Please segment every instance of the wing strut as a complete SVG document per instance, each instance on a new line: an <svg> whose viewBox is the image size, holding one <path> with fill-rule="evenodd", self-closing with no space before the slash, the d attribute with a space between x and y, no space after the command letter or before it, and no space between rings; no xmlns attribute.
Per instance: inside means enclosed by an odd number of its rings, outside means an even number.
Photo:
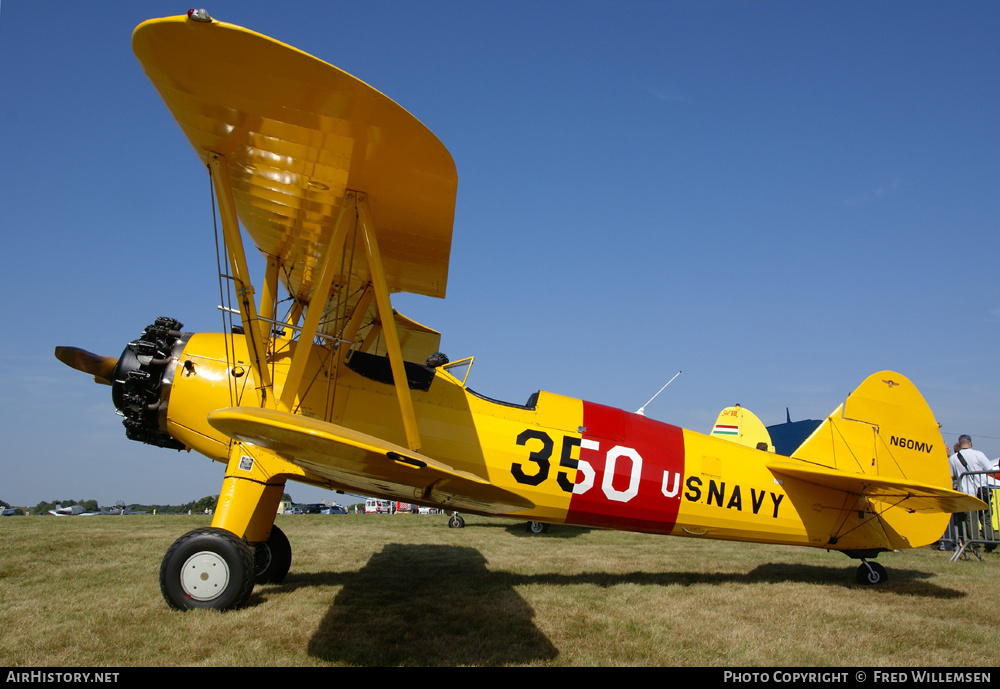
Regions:
<svg viewBox="0 0 1000 689"><path fill-rule="evenodd" d="M261 332L264 324L258 321L256 306L253 299L254 290L250 280L229 178L228 167L223 156L213 153L208 156L216 193L231 270L235 284L247 348L252 360L251 364L258 384L259 402L262 407L274 406L273 400L269 398L267 391L271 389L270 373L266 364L266 351Z"/></svg>
<svg viewBox="0 0 1000 689"><path fill-rule="evenodd" d="M366 195L358 193L357 200L358 219L365 241L365 246L376 303L385 339L396 391L409 448L414 451L420 450L420 437L409 389L403 358L387 284Z"/></svg>
<svg viewBox="0 0 1000 689"><path fill-rule="evenodd" d="M373 297L376 302L378 317L385 339L408 447L413 451L418 451L421 445L418 428L388 289L367 197L363 193L347 190L329 241L325 248L318 269L318 278L312 288L312 294L293 357L277 406L278 410L293 413L314 340L324 311L325 295L329 294L331 285L338 268L337 261L355 219L364 239L372 290L363 296L356 308L345 335L352 340Z"/></svg>
<svg viewBox="0 0 1000 689"><path fill-rule="evenodd" d="M328 244L325 248L317 273L319 277L312 287L310 301L278 405L280 411L293 413L297 394L301 388L301 383L320 322L333 279L338 267L337 260L341 248L345 243L355 210L354 193L347 192L343 201Z"/></svg>
<svg viewBox="0 0 1000 689"><path fill-rule="evenodd" d="M367 310L366 304L374 297L382 331L384 335L408 447L412 451L419 451L421 443L388 287L376 236L376 231L366 194L348 190L341 205L329 242L324 249L317 273L319 278L312 284L312 294L280 398L276 401L268 397L267 391L272 388L266 353L266 339L271 327L259 315L253 299L254 290L250 281L225 157L212 152L209 157L232 272L236 287L245 337L256 379L259 383L260 405L292 414L324 310L325 302L338 268L337 259L354 222L363 235L369 268L372 293L363 297L348 328L354 334L360 326L361 318ZM272 257L268 262L261 308L267 320L273 315L271 306L276 288L277 264Z"/></svg>
<svg viewBox="0 0 1000 689"><path fill-rule="evenodd" d="M275 308L277 301L279 265L278 259L272 256L267 256L264 283L260 303L259 318L267 323L262 322L261 335L268 341L271 333L274 328L273 321L275 314Z"/></svg>

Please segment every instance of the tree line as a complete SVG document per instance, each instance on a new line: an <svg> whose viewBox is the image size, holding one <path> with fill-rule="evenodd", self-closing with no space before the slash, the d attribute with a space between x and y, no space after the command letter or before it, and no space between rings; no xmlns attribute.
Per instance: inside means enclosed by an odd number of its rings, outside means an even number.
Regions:
<svg viewBox="0 0 1000 689"><path fill-rule="evenodd" d="M217 496L207 496L200 499L179 505L141 504L116 505L112 507L105 507L104 511L117 510L123 508L128 511L162 514L173 514L202 513L208 510L214 511L216 504ZM84 500L65 499L65 500L42 501L33 507L27 507L27 511L33 515L48 515L50 510L55 510L58 506L63 508L78 505L82 506L87 512L98 512L102 510L97 501L92 499ZM5 509L9 509L13 506L0 499L0 505ZM24 514L23 508L17 507L14 514Z"/></svg>

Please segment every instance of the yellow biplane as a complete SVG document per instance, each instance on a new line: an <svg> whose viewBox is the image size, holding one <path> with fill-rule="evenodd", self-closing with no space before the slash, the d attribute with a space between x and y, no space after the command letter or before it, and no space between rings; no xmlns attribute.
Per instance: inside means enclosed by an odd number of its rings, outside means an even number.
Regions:
<svg viewBox="0 0 1000 689"><path fill-rule="evenodd" d="M926 545L942 535L950 512L981 509L982 502L952 490L945 447L933 416L918 390L898 372L872 374L789 457L759 448L746 416L735 443L724 428L712 436L696 433L628 412L547 392L534 393L524 404L502 403L468 389L458 367L438 352L440 334L395 312L389 298L395 292L445 297L457 183L451 154L427 128L389 98L338 68L280 42L194 11L185 16L149 20L136 28L131 42L141 65L212 177L239 321L226 333L186 333L175 319L157 318L116 360L69 347L56 348L57 358L109 385L129 438L158 446L197 451L227 466L213 525L179 537L163 558L159 580L165 600L174 608L233 608L245 605L256 583L281 582L290 567L292 548L273 520L287 480L427 506L463 512L521 518L540 531L550 522L703 538L810 546L839 551L862 560L857 580L872 584L886 579L883 567L866 561L882 551ZM240 225L267 262L258 293L249 277Z"/></svg>

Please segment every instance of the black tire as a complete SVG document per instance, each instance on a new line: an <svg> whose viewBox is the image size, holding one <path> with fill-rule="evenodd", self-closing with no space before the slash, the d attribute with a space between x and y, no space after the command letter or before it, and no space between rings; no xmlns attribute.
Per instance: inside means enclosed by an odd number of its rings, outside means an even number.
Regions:
<svg viewBox="0 0 1000 689"><path fill-rule="evenodd" d="M526 532L533 534L538 534L547 533L548 529L548 524L542 522L533 521L526 523Z"/></svg>
<svg viewBox="0 0 1000 689"><path fill-rule="evenodd" d="M255 581L254 557L251 548L243 539L224 529L212 527L206 527L189 532L175 541L164 555L160 571L160 586L162 595L170 607L179 610L198 608L226 610L242 607L252 594Z"/></svg>
<svg viewBox="0 0 1000 689"><path fill-rule="evenodd" d="M290 567L292 554L290 544L284 533L277 526L273 526L267 541L263 542L252 543L255 562L255 580L257 584L280 583L285 579Z"/></svg>
<svg viewBox="0 0 1000 689"><path fill-rule="evenodd" d="M465 521L461 516L457 515L453 515L449 520L448 524L449 528L463 528L465 525Z"/></svg>
<svg viewBox="0 0 1000 689"><path fill-rule="evenodd" d="M887 580L887 572L884 567L877 563L871 562L864 562L858 569L856 575L856 580L858 584L867 585L876 585L885 583Z"/></svg>

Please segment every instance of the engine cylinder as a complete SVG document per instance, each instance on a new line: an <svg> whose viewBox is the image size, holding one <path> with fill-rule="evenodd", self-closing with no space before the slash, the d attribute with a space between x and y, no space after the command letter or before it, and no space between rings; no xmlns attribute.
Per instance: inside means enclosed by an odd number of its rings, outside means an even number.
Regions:
<svg viewBox="0 0 1000 689"><path fill-rule="evenodd" d="M184 445L173 438L166 432L166 410L168 402L170 385L181 353L188 337L179 331L184 325L172 318L160 317L152 324L147 326L140 337L128 344L122 354L115 369L112 387L112 402L122 415L127 438L161 447L185 449Z"/></svg>

